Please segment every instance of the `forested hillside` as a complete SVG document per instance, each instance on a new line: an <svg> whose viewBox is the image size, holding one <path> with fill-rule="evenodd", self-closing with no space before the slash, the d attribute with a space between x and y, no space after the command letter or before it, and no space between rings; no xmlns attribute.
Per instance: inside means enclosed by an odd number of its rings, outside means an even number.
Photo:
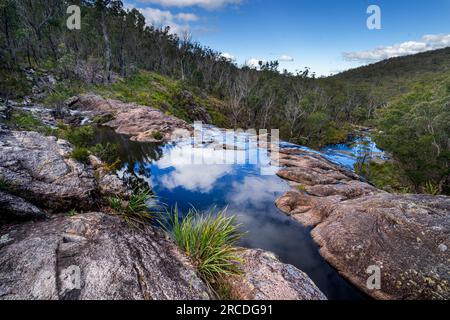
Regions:
<svg viewBox="0 0 450 320"><path fill-rule="evenodd" d="M450 126L450 47L438 50L425 52L420 54L390 59L344 72L333 77L334 79L345 82L358 90L372 93L383 107L378 109L371 121L379 131L374 137L379 146L390 152L397 161L382 168L375 163L369 164L363 173L367 175L369 179L375 176L381 180L379 187L383 187L389 179L400 180L407 178L402 185L411 185L406 191L424 192L433 194L442 193L449 194ZM393 184L401 184L398 180Z"/></svg>
<svg viewBox="0 0 450 320"><path fill-rule="evenodd" d="M427 81L431 80L437 75L448 74L450 71L450 47L438 50L421 53L414 55L407 56L388 59L380 62L349 70L336 75L333 78L346 81L354 85L365 86L376 86L376 93L383 99L389 100L394 97L407 92L411 89L411 85L418 81Z"/></svg>
<svg viewBox="0 0 450 320"><path fill-rule="evenodd" d="M202 120L226 127L279 128L283 139L313 147L345 141L353 125L377 125L382 131L379 137L380 144L397 159L396 165L413 191L432 191L448 193L449 157L449 88L450 48L414 56L393 59L343 73L334 77L317 79L307 70L294 74L279 69L278 62L261 63L259 70L237 66L216 51L193 41L189 34L175 35L168 29L161 30L147 25L143 16L138 10L126 10L121 1L113 0L26 0L0 0L0 69L0 94L4 101L20 99L31 93L33 84L26 78L29 70L54 75L59 85L40 101L56 108L66 99L78 93L92 91L124 101L150 105L188 121ZM66 27L67 7L74 4L79 5L82 12L81 30L70 30Z"/></svg>

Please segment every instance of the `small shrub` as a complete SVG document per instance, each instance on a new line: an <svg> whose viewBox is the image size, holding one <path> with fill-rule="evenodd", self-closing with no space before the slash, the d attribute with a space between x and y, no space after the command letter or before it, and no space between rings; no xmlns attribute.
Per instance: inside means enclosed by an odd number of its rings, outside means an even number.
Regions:
<svg viewBox="0 0 450 320"><path fill-rule="evenodd" d="M163 135L160 131L156 131L152 133L152 137L156 140L161 140L163 139Z"/></svg>
<svg viewBox="0 0 450 320"><path fill-rule="evenodd" d="M92 120L94 124L102 125L114 119L114 116L111 114L105 114L103 115L95 116Z"/></svg>
<svg viewBox="0 0 450 320"><path fill-rule="evenodd" d="M109 143L103 144L97 144L94 146L90 148L90 151L104 162L108 164L113 164L117 162L118 161L118 157L119 147L117 144L113 144L108 142Z"/></svg>
<svg viewBox="0 0 450 320"><path fill-rule="evenodd" d="M387 162L379 163L371 161L363 165L356 163L355 165L355 169L358 173L364 177L371 183L378 188L393 193L407 193L411 190L407 183L404 180L401 168L393 162Z"/></svg>
<svg viewBox="0 0 450 320"><path fill-rule="evenodd" d="M80 162L87 164L89 161L89 157L90 153L88 149L81 147L75 147L73 151L70 153L70 157Z"/></svg>
<svg viewBox="0 0 450 320"><path fill-rule="evenodd" d="M143 229L147 223L150 223L153 219L155 213L159 210L159 205L150 202L154 198L149 190L142 190L132 195L127 201L118 197L113 197L109 198L109 203L110 207L128 223L132 227L139 229Z"/></svg>
<svg viewBox="0 0 450 320"><path fill-rule="evenodd" d="M190 210L187 216L183 220L180 216L177 208L175 208L172 213L167 213L160 223L166 231L183 251L190 256L200 275L209 283L213 286L219 284L224 276L236 275L239 274L239 264L242 260L237 256L238 250L236 246L242 234L238 230L235 216L227 217L224 211L220 211L216 213L212 210L204 216L194 209Z"/></svg>
<svg viewBox="0 0 450 320"><path fill-rule="evenodd" d="M75 217L74 216L78 215L78 213L75 209L71 209L67 214L67 216L71 217Z"/></svg>
<svg viewBox="0 0 450 320"><path fill-rule="evenodd" d="M70 127L66 125L59 125L59 137L68 141L74 145L78 147L87 147L92 144L94 137L94 129L90 126L74 127Z"/></svg>

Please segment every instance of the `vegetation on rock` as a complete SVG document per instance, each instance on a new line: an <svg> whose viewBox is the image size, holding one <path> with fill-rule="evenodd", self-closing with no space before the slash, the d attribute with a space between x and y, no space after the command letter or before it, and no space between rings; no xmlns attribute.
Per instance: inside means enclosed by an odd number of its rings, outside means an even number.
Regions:
<svg viewBox="0 0 450 320"><path fill-rule="evenodd" d="M164 215L160 217L159 222L175 242L192 260L200 274L215 289L223 294L227 291L222 280L224 276L236 275L239 274L239 265L241 260L238 256L237 244L242 235L240 232L234 216L226 216L225 211L214 212L214 209L207 213L203 214L192 208L185 217L181 216L177 207L172 212L168 212Z"/></svg>

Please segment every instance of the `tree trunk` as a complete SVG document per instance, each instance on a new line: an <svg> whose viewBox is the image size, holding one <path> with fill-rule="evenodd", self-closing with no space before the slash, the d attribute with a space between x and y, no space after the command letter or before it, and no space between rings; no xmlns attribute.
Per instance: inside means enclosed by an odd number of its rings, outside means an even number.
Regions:
<svg viewBox="0 0 450 320"><path fill-rule="evenodd" d="M105 5L103 8L102 6L101 17L101 23L103 36L104 40L105 50L104 54L105 56L105 68L107 80L108 83L112 82L111 81L111 49L109 37L107 30L106 21L106 11L107 9Z"/></svg>

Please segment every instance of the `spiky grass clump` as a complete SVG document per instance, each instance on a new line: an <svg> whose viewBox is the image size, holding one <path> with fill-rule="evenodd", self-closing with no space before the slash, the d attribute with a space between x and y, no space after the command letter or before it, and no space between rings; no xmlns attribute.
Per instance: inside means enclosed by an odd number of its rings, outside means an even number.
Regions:
<svg viewBox="0 0 450 320"><path fill-rule="evenodd" d="M427 181L429 182L426 182L424 187L423 189L424 193L435 196L439 195L440 191L438 186L431 181Z"/></svg>
<svg viewBox="0 0 450 320"><path fill-rule="evenodd" d="M150 223L153 219L155 214L159 215L160 207L154 200L154 197L149 190L142 190L133 194L128 200L124 200L116 196L109 198L109 204L112 209L119 215L131 226L136 228L141 229L145 228L146 224Z"/></svg>
<svg viewBox="0 0 450 320"><path fill-rule="evenodd" d="M225 210L216 213L212 210L206 214L201 214L196 209L191 209L186 217L180 217L178 209L176 207L171 214L168 214L169 220L165 219L162 224L165 229L176 243L192 260L200 275L209 283L213 285L221 282L224 276L230 276L239 274L239 265L241 260L238 256L239 249L236 247L242 235L237 224L235 216L226 216Z"/></svg>
<svg viewBox="0 0 450 320"><path fill-rule="evenodd" d="M75 209L71 209L68 213L67 211L67 216L72 217L73 217L79 214Z"/></svg>

